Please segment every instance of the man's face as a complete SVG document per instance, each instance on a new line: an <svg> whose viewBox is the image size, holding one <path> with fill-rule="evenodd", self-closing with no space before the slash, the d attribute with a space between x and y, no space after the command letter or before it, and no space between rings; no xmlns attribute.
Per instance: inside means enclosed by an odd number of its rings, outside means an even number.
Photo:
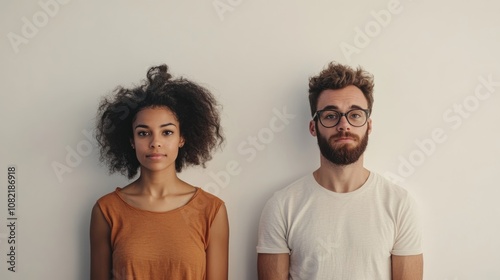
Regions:
<svg viewBox="0 0 500 280"><path fill-rule="evenodd" d="M318 144L322 156L333 164L345 166L357 162L364 152L368 143L368 136L371 131L371 119L368 119L365 125L358 127L352 126L343 115L337 125L330 128L326 128L317 120L312 120L309 127L312 135L317 137ZM326 90L321 93L318 99L317 110L332 109L341 113L345 113L353 109L368 109L368 104L366 99L360 89L354 86L348 86L342 89L332 90Z"/></svg>

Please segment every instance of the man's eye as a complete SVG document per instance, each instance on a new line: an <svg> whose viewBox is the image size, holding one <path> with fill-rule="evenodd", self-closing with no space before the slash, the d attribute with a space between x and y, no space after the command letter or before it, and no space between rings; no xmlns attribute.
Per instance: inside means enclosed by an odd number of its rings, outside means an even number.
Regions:
<svg viewBox="0 0 500 280"><path fill-rule="evenodd" d="M323 117L326 119L335 119L339 116L337 114L329 113L331 114L327 114Z"/></svg>

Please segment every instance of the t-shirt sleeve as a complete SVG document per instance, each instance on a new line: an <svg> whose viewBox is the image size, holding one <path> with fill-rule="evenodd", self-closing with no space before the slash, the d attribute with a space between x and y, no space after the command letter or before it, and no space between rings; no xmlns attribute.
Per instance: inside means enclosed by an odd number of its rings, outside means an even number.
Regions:
<svg viewBox="0 0 500 280"><path fill-rule="evenodd" d="M400 256L417 255L422 253L422 234L421 223L418 212L416 201L408 194L407 194L400 207L396 221L396 233L394 245L391 254Z"/></svg>
<svg viewBox="0 0 500 280"><path fill-rule="evenodd" d="M112 227L113 223L112 218L112 212L114 208L113 205L113 193L111 193L104 196L97 200L97 204L103 216L107 222L110 227Z"/></svg>
<svg viewBox="0 0 500 280"><path fill-rule="evenodd" d="M290 250L287 244L287 230L286 221L284 216L282 207L274 194L267 202L262 212L258 232L258 236L257 253L277 254L286 253L290 253Z"/></svg>

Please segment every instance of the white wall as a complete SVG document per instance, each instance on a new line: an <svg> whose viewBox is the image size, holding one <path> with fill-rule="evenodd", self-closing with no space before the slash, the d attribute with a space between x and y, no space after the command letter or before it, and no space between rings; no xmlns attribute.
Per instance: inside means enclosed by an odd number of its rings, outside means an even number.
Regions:
<svg viewBox="0 0 500 280"><path fill-rule="evenodd" d="M1 1L0 6L1 33L0 174L0 279L89 279L88 227L90 210L96 199L127 181L119 175L109 176L105 167L99 164L95 142L84 135L92 132L96 107L100 98L118 85L131 86L144 78L149 66L166 62L174 73L199 82L212 90L223 105L223 124L228 141L223 151L217 153L206 169L196 168L182 172L181 177L214 193L226 201L231 223L230 279L256 279L256 230L261 208L271 193L316 168L319 162L315 139L308 134L307 77L317 74L330 60L362 66L375 75L374 129L366 156L366 167L396 179L416 197L421 208L425 234L425 279L500 279L499 257L500 243L500 210L497 202L500 192L496 178L500 170L499 156L500 54L498 1L478 1L382 0L359 2L345 0L327 1L202 0L194 1L123 1L42 0L38 1ZM16 245L16 273L8 271L7 172L9 165L17 166ZM270 122L279 114L289 114L276 131L270 130ZM71 171L58 176L53 167L56 162ZM228 164L238 164L237 172L225 173ZM258 148L250 144L249 137L260 138ZM75 156L70 150L84 154Z"/></svg>

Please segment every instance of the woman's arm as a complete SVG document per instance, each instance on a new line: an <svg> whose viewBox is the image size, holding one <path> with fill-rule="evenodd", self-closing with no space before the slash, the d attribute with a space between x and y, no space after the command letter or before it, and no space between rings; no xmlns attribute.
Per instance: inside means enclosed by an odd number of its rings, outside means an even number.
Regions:
<svg viewBox="0 0 500 280"><path fill-rule="evenodd" d="M111 267L112 267L111 256L110 233L110 228L101 211L97 203L92 210L90 226L90 235L91 257L91 280L108 280L112 278Z"/></svg>
<svg viewBox="0 0 500 280"><path fill-rule="evenodd" d="M229 230L227 211L225 205L222 205L217 214L211 226L210 231L208 247L206 251L207 269L207 280L228 280L228 264Z"/></svg>

